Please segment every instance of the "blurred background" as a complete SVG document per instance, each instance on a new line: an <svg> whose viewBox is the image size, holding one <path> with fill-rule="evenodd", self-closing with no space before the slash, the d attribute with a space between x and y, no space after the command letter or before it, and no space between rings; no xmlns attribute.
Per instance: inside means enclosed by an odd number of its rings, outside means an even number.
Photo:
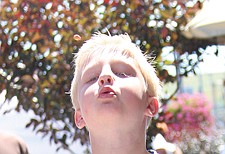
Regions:
<svg viewBox="0 0 225 154"><path fill-rule="evenodd" d="M22 137L28 145L31 154L44 153L53 154L57 153L76 154L90 153L89 148L88 133L86 129L80 130L74 126L73 111L69 95L70 85L73 75L73 57L85 40L89 39L92 34L97 31L104 33L108 31L112 34L128 33L136 44L150 57L155 57L157 73L163 84L162 107L157 117L153 120L152 125L147 133L147 148L154 148L152 142L157 134L162 134L167 142L173 143L179 146L183 153L225 153L225 50L225 31L224 0L136 0L132 1L118 0L52 0L27 1L23 0L0 0L0 131L12 133ZM73 38L76 33L82 38L78 41ZM165 124L169 132L162 128L159 124Z"/></svg>

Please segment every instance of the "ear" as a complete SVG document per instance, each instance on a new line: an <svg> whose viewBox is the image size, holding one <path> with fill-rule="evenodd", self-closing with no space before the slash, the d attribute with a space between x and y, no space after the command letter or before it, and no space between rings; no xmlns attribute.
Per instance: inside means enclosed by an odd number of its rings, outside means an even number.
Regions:
<svg viewBox="0 0 225 154"><path fill-rule="evenodd" d="M145 111L145 115L148 117L152 117L151 118L153 117L158 113L159 105L158 99L155 97L150 97L149 95L148 100L148 104Z"/></svg>
<svg viewBox="0 0 225 154"><path fill-rule="evenodd" d="M81 129L84 127L85 127L86 124L83 118L80 110L76 110L74 116L75 123L78 128Z"/></svg>

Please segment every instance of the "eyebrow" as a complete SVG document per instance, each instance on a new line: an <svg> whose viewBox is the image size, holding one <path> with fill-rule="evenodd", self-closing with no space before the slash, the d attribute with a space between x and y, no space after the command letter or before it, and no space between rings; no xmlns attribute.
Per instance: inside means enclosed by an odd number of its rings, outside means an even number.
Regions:
<svg viewBox="0 0 225 154"><path fill-rule="evenodd" d="M122 62L126 63L125 60L127 60L132 59L133 61L133 58L124 56L116 56L111 58L112 62Z"/></svg>
<svg viewBox="0 0 225 154"><path fill-rule="evenodd" d="M134 67L135 66L136 66L135 62L133 61L134 66L133 64L132 66L132 63L121 60L116 60L111 63L117 63L118 65L122 65L121 64L126 66L127 67L128 67L135 70L136 69L138 68Z"/></svg>
<svg viewBox="0 0 225 154"><path fill-rule="evenodd" d="M118 58L120 59L113 58L111 62L111 63L115 63L124 64L128 65L133 68L134 67L132 67L130 62L131 62L130 60L132 60L132 62L136 65L134 59L132 58L128 58L124 57L126 58ZM125 61L128 60L129 62Z"/></svg>
<svg viewBox="0 0 225 154"><path fill-rule="evenodd" d="M135 61L131 58L130 58L122 57L124 58L118 57L112 57L110 63L111 64L119 63L117 64L120 65L122 64L130 67L130 68L135 70L137 68L134 68L134 67L129 64L132 64L125 61L126 60L131 59L134 63L135 65ZM92 62L94 61L87 63L87 65L82 68L84 68L82 72L82 76L85 76L83 75L87 73L85 72L88 72L93 68L100 64L101 63L100 61Z"/></svg>

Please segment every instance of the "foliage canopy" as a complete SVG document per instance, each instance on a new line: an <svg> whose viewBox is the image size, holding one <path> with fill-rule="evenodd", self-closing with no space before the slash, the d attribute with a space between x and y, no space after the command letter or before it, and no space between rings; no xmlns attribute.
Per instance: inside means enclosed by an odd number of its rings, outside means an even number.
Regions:
<svg viewBox="0 0 225 154"><path fill-rule="evenodd" d="M157 72L162 82L166 83L178 81L180 76L187 76L189 72L195 72L195 67L202 58L201 56L207 45L217 44L212 40L200 40L194 39L188 40L182 34L182 30L189 20L201 6L200 2L194 3L191 1L178 1L156 0L151 1L141 0L128 1L122 0L103 0L99 1L95 0L60 0L56 1L44 0L31 0L27 1L19 0L15 2L7 0L0 1L0 88L0 92L6 89L6 98L9 99L16 95L19 101L16 110L32 111L35 115L26 126L33 127L36 132L50 136L50 140L59 143L59 147L68 148L73 141L80 139L82 144L88 144L87 131L78 129L74 126L73 117L73 111L69 95L70 85L73 75L72 71L73 67L72 61L73 55L86 39L90 38L91 34L99 30L104 33L108 30L112 35L126 32L131 35L132 39L147 54L155 57ZM72 38L74 34L78 34L83 37L81 41L76 41ZM155 131L150 131L148 141L150 142L152 134L153 136ZM172 68L177 72L171 75L168 70ZM155 120L151 129L158 131L154 124L158 120ZM166 58L169 54L174 56L173 60ZM164 103L170 98L164 98ZM187 4L193 4L190 8Z"/></svg>

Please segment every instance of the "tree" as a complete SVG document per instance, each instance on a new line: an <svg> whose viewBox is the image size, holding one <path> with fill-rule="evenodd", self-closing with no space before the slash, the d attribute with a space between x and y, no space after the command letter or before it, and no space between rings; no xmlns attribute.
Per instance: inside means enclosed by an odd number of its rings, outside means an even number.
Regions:
<svg viewBox="0 0 225 154"><path fill-rule="evenodd" d="M70 85L73 75L73 53L78 51L83 42L91 36L97 29L105 33L107 29L111 34L128 32L137 45L147 54L155 57L159 77L163 83L173 82L177 82L177 88L174 93L179 89L179 76L187 76L189 72L195 73L195 66L202 60L201 56L206 46L216 44L214 40L200 40L194 39L188 40L182 34L182 29L197 10L201 8L201 2L195 3L191 1L178 1L156 0L151 1L137 0L132 1L118 0L106 0L102 1L90 0L84 0L80 1L76 0L60 0L56 1L44 0L37 1L33 0L26 1L20 0L14 2L7 0L0 1L1 6L0 11L1 15L0 22L0 91L7 90L6 98L10 100L13 96L17 96L19 102L16 108L18 112L22 109L26 111L32 111L35 115L25 127L33 127L34 131L43 134L43 136L49 135L51 142L59 143L59 148L64 148L69 149L69 145L75 140L80 139L82 144L88 144L87 131L78 129L74 126L73 117L73 111L69 95ZM149 136L148 141L151 142L151 136L158 131L155 125L157 118L153 123ZM73 38L74 33L82 36L82 40L76 42ZM168 66L173 66L177 73L173 75L169 73ZM172 60L165 59L165 52L168 54L173 54L175 58ZM161 101L165 104L171 97L167 97ZM191 3L195 4L191 7L186 6ZM191 55L196 55L194 59Z"/></svg>

